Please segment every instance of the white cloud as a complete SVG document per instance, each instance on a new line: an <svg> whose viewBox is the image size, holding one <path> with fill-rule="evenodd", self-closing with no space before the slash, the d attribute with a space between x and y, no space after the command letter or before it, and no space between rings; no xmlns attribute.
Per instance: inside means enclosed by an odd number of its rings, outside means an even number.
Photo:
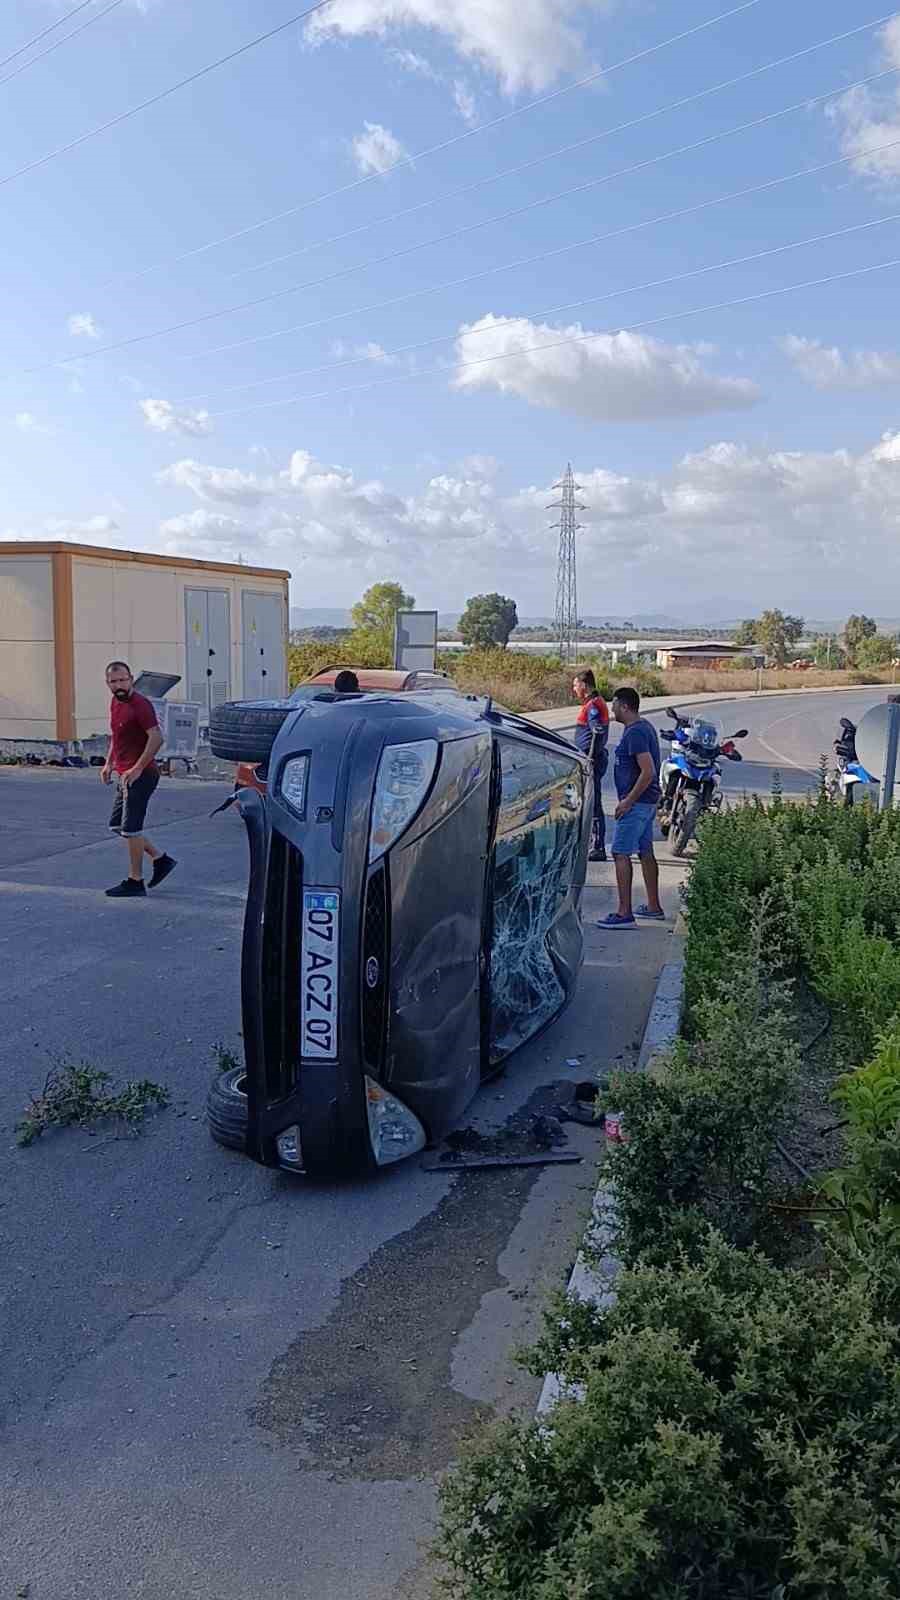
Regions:
<svg viewBox="0 0 900 1600"><path fill-rule="evenodd" d="M357 37L369 34L384 37L394 31L416 27L429 28L444 35L460 55L483 66L495 74L508 92L546 87L565 72L584 68L586 58L583 26L592 14L609 10L608 0L334 0L333 4L312 18L307 27L308 37L315 41L332 36Z"/></svg>
<svg viewBox="0 0 900 1600"><path fill-rule="evenodd" d="M841 147L845 156L851 158L851 167L857 174L881 184L889 184L900 178L900 88L878 89L862 86L849 91L828 105L827 114L841 129ZM895 16L878 32L882 59L887 68L900 68L900 16ZM877 149L889 145L893 148Z"/></svg>
<svg viewBox="0 0 900 1600"><path fill-rule="evenodd" d="M390 355L379 343L372 341L356 344L339 339L332 342L331 353L337 360L360 361L370 361L377 364L386 365L396 364L397 357Z"/></svg>
<svg viewBox="0 0 900 1600"><path fill-rule="evenodd" d="M471 125L477 122L477 109L474 96L467 84L461 79L456 79L453 86L454 101L457 111L464 121Z"/></svg>
<svg viewBox="0 0 900 1600"><path fill-rule="evenodd" d="M119 524L109 515L96 515L85 519L79 520L51 518L46 520L44 525L45 531L53 537L65 540L75 540L100 536L107 536L119 532Z"/></svg>
<svg viewBox="0 0 900 1600"><path fill-rule="evenodd" d="M635 593L646 594L653 604L696 604L697 594L732 593L735 612L772 602L800 612L833 605L852 588L856 604L870 610L884 586L900 586L900 436L899 432L886 435L861 453L767 450L726 438L685 456L665 470L646 476L616 473L603 466L575 463L585 508L579 537L580 587L585 609L633 609ZM296 449L282 469L261 477L234 467L209 467L185 459L162 474L165 483L191 491L201 507L168 519L159 530L166 549L236 559L289 568L321 602L344 603L378 577L396 576L424 602L446 606L482 589L504 588L529 612L551 609L557 544L548 502L556 498L547 482L502 492L494 459L476 456L428 476L403 493Z"/></svg>
<svg viewBox="0 0 900 1600"><path fill-rule="evenodd" d="M101 335L101 331L91 313L74 313L68 317L67 325L70 336L78 338L99 339Z"/></svg>
<svg viewBox="0 0 900 1600"><path fill-rule="evenodd" d="M582 343L561 343L579 338L586 332L580 324L559 328L536 324L525 318L488 316L462 328L455 348L458 364L454 381L457 388L513 394L537 406L568 411L593 420L635 421L747 408L761 397L756 385L744 378L718 376L704 369L696 346L672 346L637 333L599 334ZM467 361L486 364L463 365Z"/></svg>
<svg viewBox="0 0 900 1600"><path fill-rule="evenodd" d="M15 414L14 421L15 426L22 432L42 431L36 418L31 412L25 411L21 411Z"/></svg>
<svg viewBox="0 0 900 1600"><path fill-rule="evenodd" d="M223 468L205 465L189 458L175 463L158 474L160 482L178 488L190 489L199 499L208 502L222 502L249 505L259 504L272 492L270 480L261 479L254 473L247 473L237 468Z"/></svg>
<svg viewBox="0 0 900 1600"><path fill-rule="evenodd" d="M384 173L409 155L407 150L391 131L379 124L366 121L364 125L364 132L356 136L352 142L353 155L359 171L364 174Z"/></svg>
<svg viewBox="0 0 900 1600"><path fill-rule="evenodd" d="M423 56L409 49L392 48L388 53L391 59L405 71L413 75L435 83L443 82L442 74Z"/></svg>
<svg viewBox="0 0 900 1600"><path fill-rule="evenodd" d="M214 430L208 412L203 410L176 409L170 402L160 399L147 398L139 402L147 427L156 432L165 433L176 433L192 436L206 436Z"/></svg>
<svg viewBox="0 0 900 1600"><path fill-rule="evenodd" d="M820 341L789 334L778 343L800 376L818 390L859 390L900 382L900 354L888 351L856 350L844 353L838 346L827 347Z"/></svg>

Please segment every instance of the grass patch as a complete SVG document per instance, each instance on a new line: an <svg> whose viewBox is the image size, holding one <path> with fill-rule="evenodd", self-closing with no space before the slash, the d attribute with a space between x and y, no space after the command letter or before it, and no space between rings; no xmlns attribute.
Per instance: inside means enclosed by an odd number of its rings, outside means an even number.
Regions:
<svg viewBox="0 0 900 1600"><path fill-rule="evenodd" d="M169 1089L145 1079L129 1082L118 1088L113 1084L110 1075L85 1063L63 1063L50 1072L40 1093L32 1096L23 1116L15 1130L19 1147L28 1147L52 1128L87 1127L103 1121L117 1120L124 1124L128 1133L134 1133L142 1120L151 1112L164 1108L170 1101Z"/></svg>

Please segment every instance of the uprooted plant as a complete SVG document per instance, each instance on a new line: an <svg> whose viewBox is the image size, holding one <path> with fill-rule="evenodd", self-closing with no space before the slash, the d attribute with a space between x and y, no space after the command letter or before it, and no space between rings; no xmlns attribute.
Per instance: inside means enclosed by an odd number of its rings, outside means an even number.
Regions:
<svg viewBox="0 0 900 1600"><path fill-rule="evenodd" d="M109 1119L120 1120L132 1134L145 1116L168 1105L171 1096L166 1088L147 1079L127 1082L119 1088L113 1084L110 1074L87 1064L62 1062L48 1074L41 1092L32 1096L22 1119L15 1127L17 1142L22 1148L31 1145L45 1132L54 1127L84 1127Z"/></svg>

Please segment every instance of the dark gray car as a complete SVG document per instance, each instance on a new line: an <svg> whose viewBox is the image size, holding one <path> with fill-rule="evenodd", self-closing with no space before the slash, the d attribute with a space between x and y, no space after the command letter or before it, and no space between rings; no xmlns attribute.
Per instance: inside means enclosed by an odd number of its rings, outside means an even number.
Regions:
<svg viewBox="0 0 900 1600"><path fill-rule="evenodd" d="M579 903L585 877L592 802L590 767L564 739L528 721L456 692L317 694L300 704L219 707L210 730L214 752L230 759L267 760L268 793L243 790L238 798L250 840L250 879L243 942L242 983L245 1065L221 1076L210 1093L210 1123L214 1136L264 1163L316 1176L358 1173L394 1162L439 1139L459 1120L484 1078L559 1013L573 993L582 957Z"/></svg>

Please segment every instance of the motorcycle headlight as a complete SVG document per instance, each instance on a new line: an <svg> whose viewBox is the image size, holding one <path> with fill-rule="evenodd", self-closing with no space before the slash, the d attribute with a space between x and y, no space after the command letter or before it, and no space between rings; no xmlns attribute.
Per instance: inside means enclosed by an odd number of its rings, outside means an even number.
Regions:
<svg viewBox="0 0 900 1600"><path fill-rule="evenodd" d="M279 782L279 794L288 806L301 818L305 818L309 763L309 756L305 754L290 759L284 765L281 771Z"/></svg>
<svg viewBox="0 0 900 1600"><path fill-rule="evenodd" d="M409 825L423 804L436 767L438 751L437 740L426 740L389 746L383 751L376 779L369 838L369 862L375 861L385 853Z"/></svg>

